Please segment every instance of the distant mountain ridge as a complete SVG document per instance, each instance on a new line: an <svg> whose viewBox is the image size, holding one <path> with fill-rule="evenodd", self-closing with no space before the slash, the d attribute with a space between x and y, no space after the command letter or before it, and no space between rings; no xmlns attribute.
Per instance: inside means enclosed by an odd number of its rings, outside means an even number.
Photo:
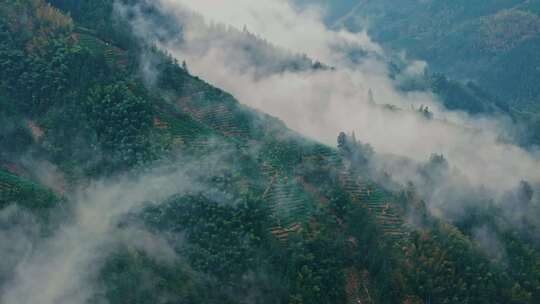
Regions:
<svg viewBox="0 0 540 304"><path fill-rule="evenodd" d="M362 1L343 19L338 19L339 24L355 28L362 27L367 28L376 40L393 47L406 49L412 56L428 61L434 69L448 74L452 77L465 78L477 78L482 82L481 74L486 64L496 65L530 41L535 40L539 33L538 5L533 1L512 0L480 3L453 1L423 1L403 1L397 6L381 1ZM502 87L498 93L503 93Z"/></svg>
<svg viewBox="0 0 540 304"><path fill-rule="evenodd" d="M438 0L428 1L406 0L398 2L361 0L355 1L344 0L321 4L321 1L303 1L330 7L331 13L327 23L336 28L345 27L352 31L367 30L372 38L383 45L398 52L405 50L411 58L427 61L431 73L441 73L450 79L464 83L471 81L495 98L505 111L509 115L525 125L529 133L526 141L536 145L540 144L540 91L537 84L540 80L540 2L532 0L468 1L446 1Z"/></svg>

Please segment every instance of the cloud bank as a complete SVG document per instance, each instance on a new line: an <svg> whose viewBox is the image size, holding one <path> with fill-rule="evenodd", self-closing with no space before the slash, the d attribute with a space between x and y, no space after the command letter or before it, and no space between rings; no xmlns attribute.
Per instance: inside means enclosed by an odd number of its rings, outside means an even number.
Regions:
<svg viewBox="0 0 540 304"><path fill-rule="evenodd" d="M80 304L87 303L97 292L95 282L104 261L114 248L114 244L128 244L145 252L159 261L172 261L175 257L174 251L163 240L150 236L148 232L135 227L124 229L118 229L118 224L126 214L139 211L148 204L155 204L163 201L172 195L191 193L199 188L188 172L188 166L183 169L161 169L136 177L126 177L96 182L71 195L70 201L74 203L74 211L71 219L59 227L51 237L39 238L39 225L25 225L33 228L31 233L16 230L23 229L22 224L18 224L2 233L2 240L17 239L16 246L11 249L6 247L14 243L1 243L0 252L6 253L5 258L9 258L13 265L8 273L13 273L2 286L0 302L6 304ZM10 214L16 211L8 209L0 213L0 224L10 218ZM17 216L22 219L28 218Z"/></svg>
<svg viewBox="0 0 540 304"><path fill-rule="evenodd" d="M382 48L371 40L366 33L352 33L345 30L331 30L324 25L321 10L315 7L300 9L287 0L263 0L259 1L239 0L160 0L153 3L163 14L174 17L182 31L178 36L165 36L159 29L161 25L150 21L140 14L132 22L134 29L142 38L151 39L179 59L187 62L191 72L230 92L243 103L282 119L289 127L307 136L333 146L339 131L354 131L358 139L371 144L379 154L399 155L418 161L426 161L432 153L443 154L462 175L465 184L487 188L499 195L517 186L521 180L540 181L540 157L500 138L507 138L513 127L506 119L489 117L470 117L464 113L447 111L433 94L426 92L402 92L396 88L396 81L389 76L387 56ZM250 32L294 53L301 53L334 67L335 69L269 72L261 75L259 65L282 61L282 56L270 57L266 54L264 63L249 58L260 49L246 49L246 44L255 38ZM425 62L408 61L402 73L411 77L423 73ZM427 104L433 111L436 119L428 120L409 108ZM406 110L390 110L381 104L390 104ZM119 12L134 8L116 6ZM378 105L374 105L370 97L371 90ZM248 30L242 34L241 28Z"/></svg>

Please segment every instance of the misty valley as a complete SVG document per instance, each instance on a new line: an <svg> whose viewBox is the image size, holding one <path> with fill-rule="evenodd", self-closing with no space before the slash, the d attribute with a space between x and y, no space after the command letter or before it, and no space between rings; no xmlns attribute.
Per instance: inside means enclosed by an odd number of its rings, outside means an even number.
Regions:
<svg viewBox="0 0 540 304"><path fill-rule="evenodd" d="M0 0L0 304L144 304L211 303L362 304L540 304L540 0L445 1L441 0L334 0Z"/></svg>

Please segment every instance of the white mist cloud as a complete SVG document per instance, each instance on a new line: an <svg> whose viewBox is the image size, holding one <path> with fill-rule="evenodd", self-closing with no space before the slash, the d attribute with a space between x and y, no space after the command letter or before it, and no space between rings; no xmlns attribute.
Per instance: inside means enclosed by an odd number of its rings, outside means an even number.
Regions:
<svg viewBox="0 0 540 304"><path fill-rule="evenodd" d="M300 53L304 53L328 63L334 63L329 59L339 55L333 51L333 46L340 45L354 44L361 45L374 51L380 51L380 47L371 42L366 33L353 34L346 31L330 32L322 22L322 11L313 6L308 9L296 9L288 0L261 0L257 1L247 0L227 0L223 1L205 0L158 0L159 4L166 10L180 12L187 8L203 15L208 21L221 23L241 29L245 26L251 31L280 46Z"/></svg>
<svg viewBox="0 0 540 304"><path fill-rule="evenodd" d="M480 246L489 257L505 262L506 262L507 255L506 250L501 242L498 240L496 235L487 227L483 226L484 227L479 227L474 229L472 233L474 239Z"/></svg>
<svg viewBox="0 0 540 304"><path fill-rule="evenodd" d="M70 222L63 225L49 238L32 244L36 247L25 251L25 255L14 267L13 276L0 293L0 302L6 304L85 304L96 292L93 287L103 261L118 242L123 243L129 242L136 248L148 251L151 256L159 254L166 261L174 261L174 253L164 245L164 240L153 239L146 233L136 234L134 230L117 230L117 225L123 216L131 212L135 212L146 204L160 202L174 194L179 194L196 191L197 186L184 170L158 170L140 177L97 182L78 192L72 199L75 203L75 212ZM2 234L2 240L10 236ZM0 248L4 253L4 244Z"/></svg>
<svg viewBox="0 0 540 304"><path fill-rule="evenodd" d="M432 94L420 92L404 93L395 88L395 81L389 77L384 51L364 33L351 33L344 30L334 31L325 27L318 9L300 10L286 0L263 0L259 1L241 0L160 0L157 4L164 13L176 15L184 36L161 40L160 46L181 60L187 60L191 72L230 92L243 103L280 118L291 128L307 136L335 146L335 139L340 131L355 131L357 138L372 145L378 153L400 155L419 161L427 160L432 153L442 153L463 175L464 183L487 188L499 194L514 187L523 179L539 181L540 163L538 157L513 144L499 142L511 126L505 119L470 117L464 113L447 111ZM243 49L244 43L239 43L237 35L229 35L226 30L220 30L216 23L239 28L246 26L249 31L280 46L309 56L335 67L335 70L269 73L261 77L254 66L250 69L245 67L249 53ZM374 92L376 102L380 104L392 104L408 110L412 106L429 105L437 119L427 120L411 111L392 111L369 104L369 89ZM134 28L142 36L151 38L157 24L149 24L141 18L135 20ZM405 70L405 74L417 74L423 71L426 64L414 61ZM350 60L353 53L361 53L355 60Z"/></svg>
<svg viewBox="0 0 540 304"><path fill-rule="evenodd" d="M9 206L0 210L0 258L0 282L3 283L8 280L13 274L15 267L21 259L24 259L26 254L32 251L40 235L40 226L36 218L30 213L16 206Z"/></svg>

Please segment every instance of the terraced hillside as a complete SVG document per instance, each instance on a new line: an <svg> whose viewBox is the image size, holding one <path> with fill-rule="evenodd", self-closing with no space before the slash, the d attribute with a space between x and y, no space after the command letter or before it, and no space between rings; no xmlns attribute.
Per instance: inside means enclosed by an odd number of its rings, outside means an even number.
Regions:
<svg viewBox="0 0 540 304"><path fill-rule="evenodd" d="M407 237L407 231L403 217L395 204L394 199L389 194L384 192L376 185L367 181L359 179L346 170L343 170L340 177L344 188L351 196L353 202L364 205L368 208L386 237L392 241L398 241Z"/></svg>
<svg viewBox="0 0 540 304"><path fill-rule="evenodd" d="M183 115L179 117L165 112L160 112L154 119L154 128L165 137L169 137L167 141L172 147L170 148L175 149L190 147L204 149L205 145L205 137L212 132L203 125L198 123L189 116L187 115Z"/></svg>
<svg viewBox="0 0 540 304"><path fill-rule="evenodd" d="M278 239L283 240L287 237L287 233L298 231L308 218L309 213L309 209L314 208L314 203L302 190L295 182L294 180L290 180L286 177L279 177L275 176L265 193L264 198L268 205L269 210L275 223L271 230Z"/></svg>
<svg viewBox="0 0 540 304"><path fill-rule="evenodd" d="M191 115L194 119L207 125L213 129L221 133L225 136L241 139L245 139L248 134L248 127L240 121L231 109L224 104L213 105L206 107L196 107L189 101L202 93L196 93L191 96L184 97L178 102L183 111Z"/></svg>
<svg viewBox="0 0 540 304"><path fill-rule="evenodd" d="M126 51L119 48L115 46L108 42L101 40L95 36L95 33L86 29L80 29L80 33L74 34L75 39L79 42L81 46L86 48L90 51L97 54L103 54L106 61L110 66L116 66L125 69L129 63Z"/></svg>
<svg viewBox="0 0 540 304"><path fill-rule="evenodd" d="M0 172L0 236L26 230L4 220L9 206L20 206L35 214L60 214L44 236L29 251L11 258L19 272L1 269L0 302L19 304L29 296L40 301L49 294L49 303L78 303L73 297L84 295L84 302L120 304L217 303L389 303L538 303L540 282L532 266L540 260L522 237L515 236L503 245L519 248L506 265L485 255L472 235L430 215L412 186L391 193L373 180L366 169L374 152L355 140L346 154L342 139L336 149L310 140L288 129L281 121L240 104L234 97L194 76L179 61L133 35L128 23L114 15L115 0L53 0L54 7L43 0L6 1L0 8L0 117L11 124L0 125L1 155L3 168ZM60 199L52 191L32 180L32 163L48 162L66 178L65 198ZM423 211L419 227L405 225L404 208L408 212ZM27 277L24 270L43 269L57 269L35 284L36 271ZM152 58L154 77L148 77L140 59ZM11 254L12 250L0 242L0 253ZM10 243L30 239L24 235L10 238ZM128 6L142 3L132 0L120 2ZM18 173L23 166L29 174Z"/></svg>

